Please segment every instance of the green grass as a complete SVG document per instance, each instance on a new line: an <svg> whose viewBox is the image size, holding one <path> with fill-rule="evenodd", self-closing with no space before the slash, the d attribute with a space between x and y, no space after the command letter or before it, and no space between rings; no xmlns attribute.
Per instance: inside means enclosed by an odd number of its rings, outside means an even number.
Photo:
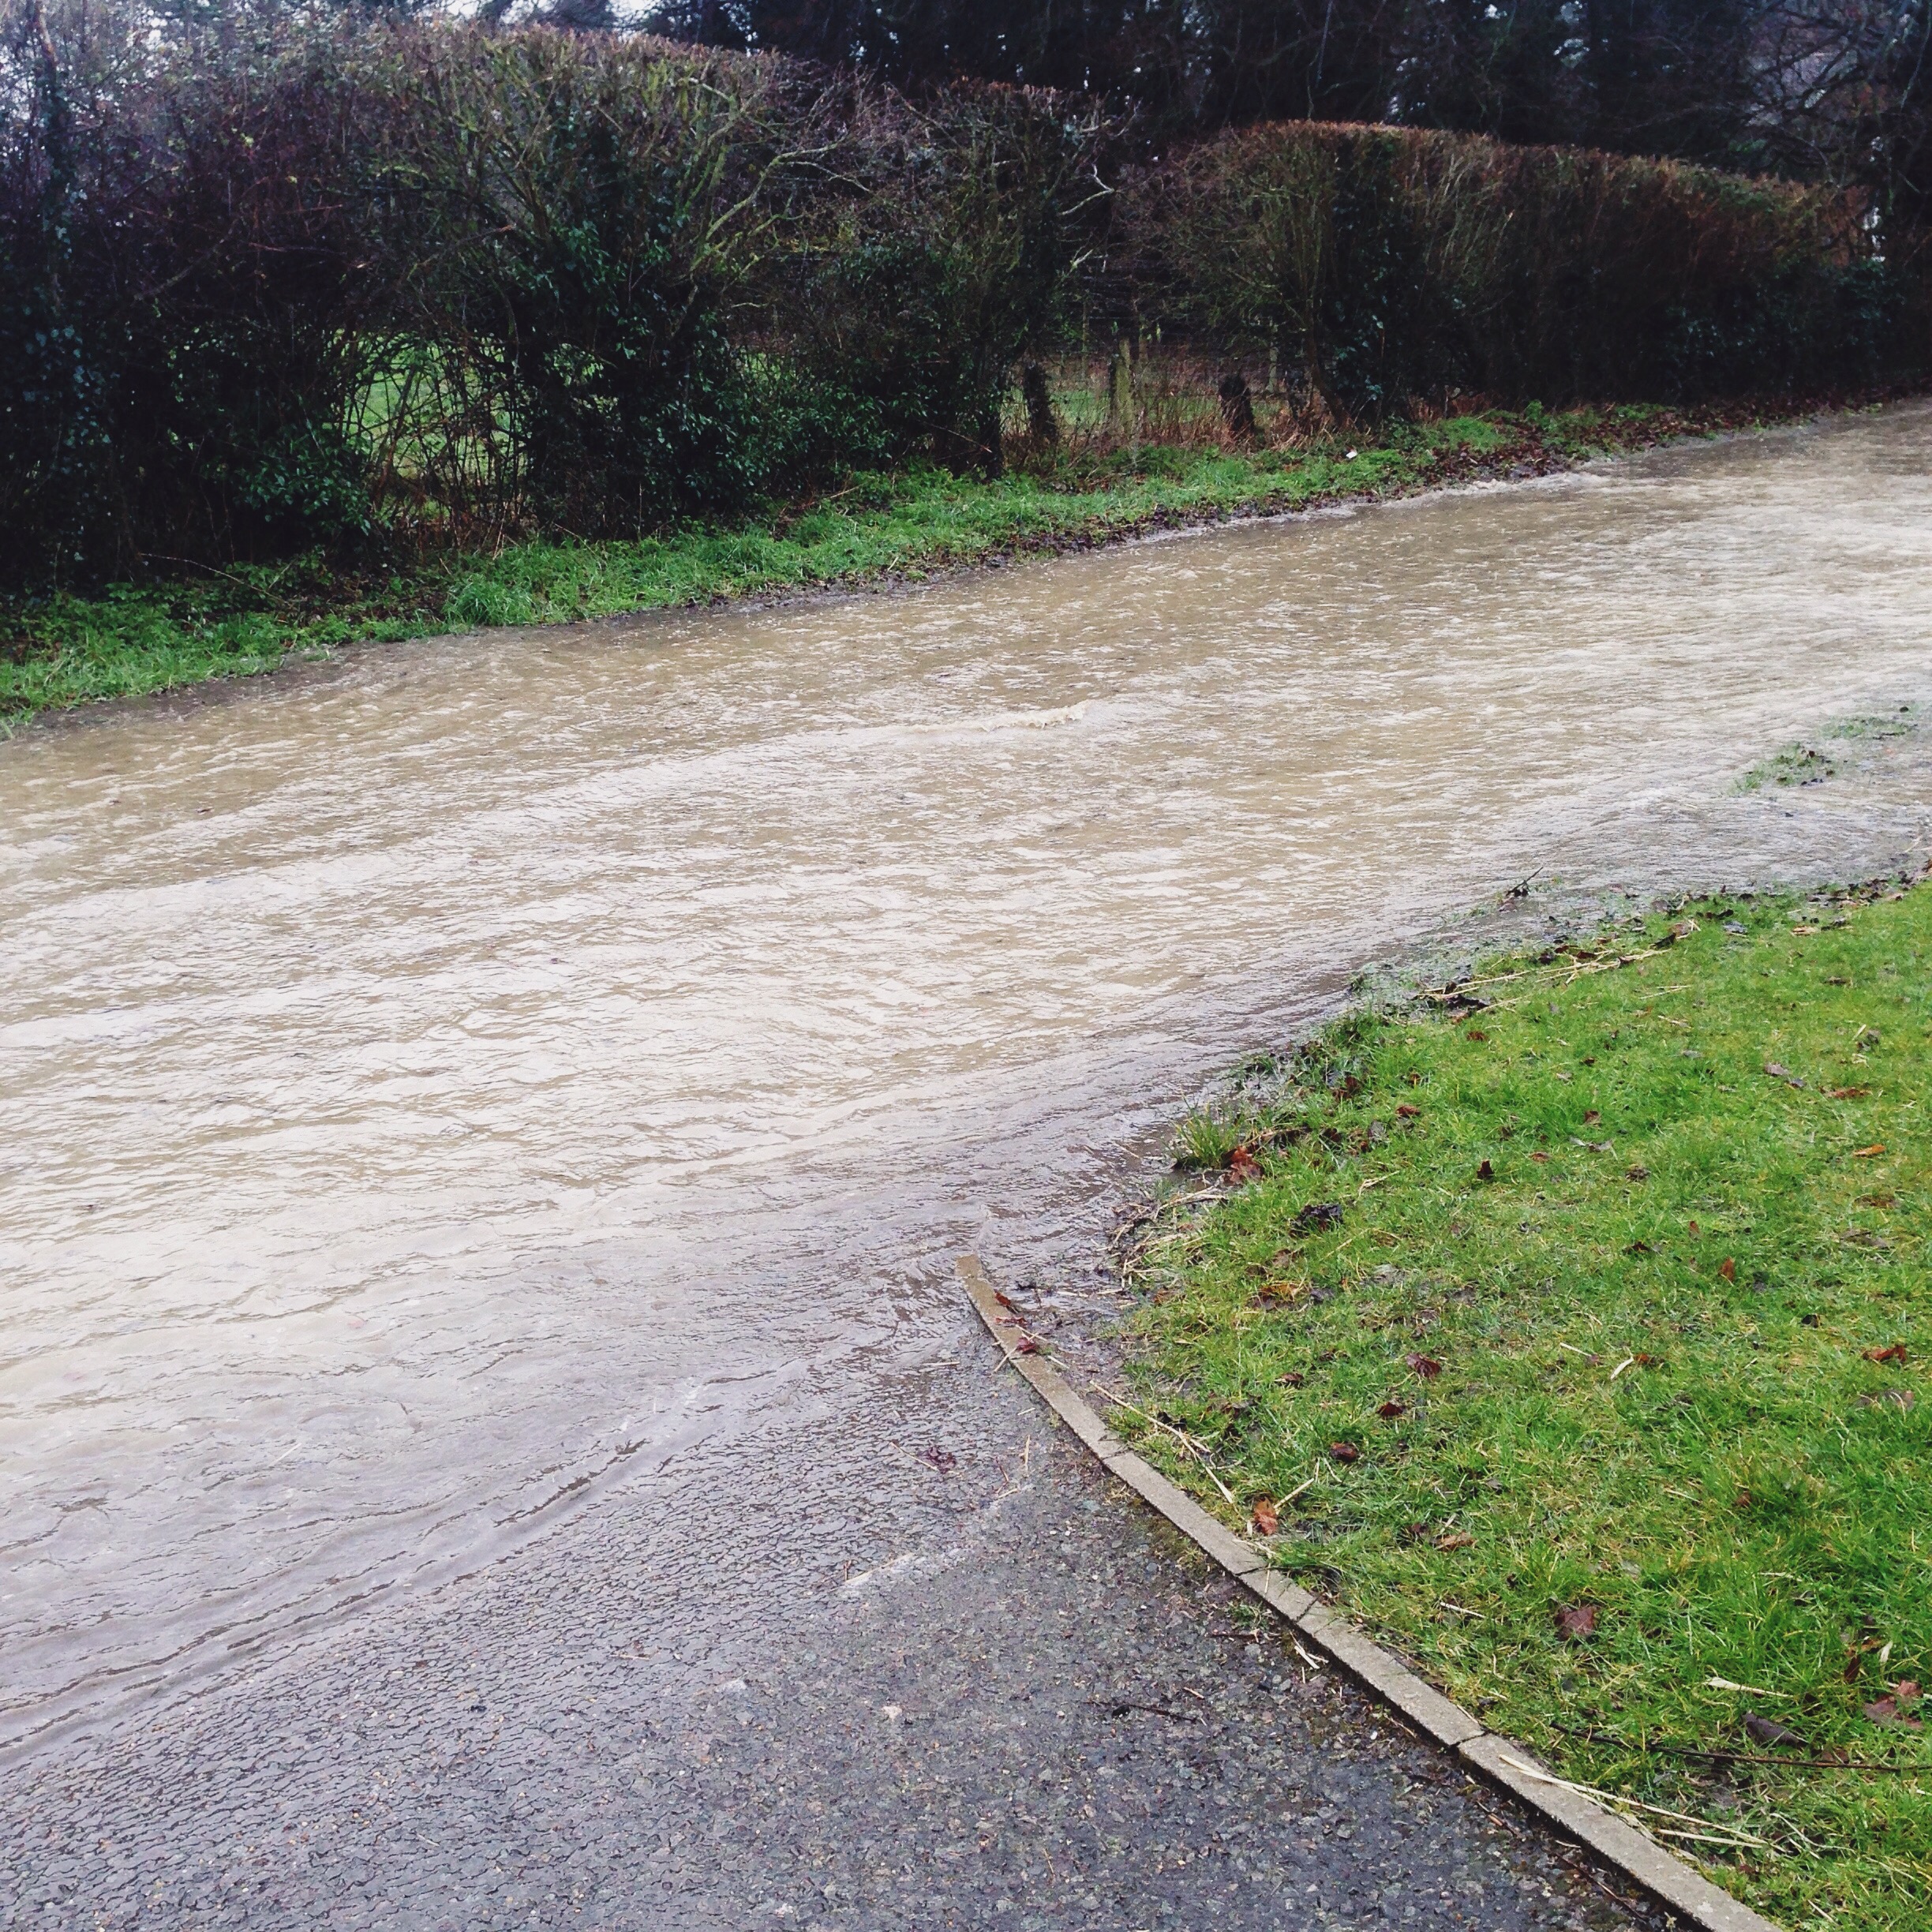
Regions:
<svg viewBox="0 0 1932 1932"><path fill-rule="evenodd" d="M1692 905L1688 919L1627 921L1582 945L1489 967L1466 988L1482 1009L1427 1002L1352 1013L1223 1109L1220 1136L1195 1126L1181 1140L1187 1160L1240 1131L1227 1192L1189 1221L1158 1217L1128 1272L1148 1293L1128 1324L1134 1404L1115 1418L1169 1473L1227 1518L1276 1510L1274 1559L1391 1641L1496 1730L1527 1740L1573 1779L1705 1822L1648 1817L1670 1844L1788 1926L1919 1932L1932 1922L1932 1751L1926 1732L1884 1719L1932 1717L1911 1689L1932 1679L1932 1311L1926 1234L1932 1200L1932 889L1797 901ZM1341 1208L1338 1228L1295 1218L1327 1202Z"/></svg>
<svg viewBox="0 0 1932 1932"><path fill-rule="evenodd" d="M1904 705L1891 713L1860 715L1839 720L1822 728L1817 743L1794 742L1744 773L1735 788L1740 792L1754 792L1770 784L1782 787L1819 783L1837 775L1875 745L1911 735L1921 724L1917 706Z"/></svg>
<svg viewBox="0 0 1932 1932"><path fill-rule="evenodd" d="M344 645L470 627L580 620L743 596L926 575L1003 554L1091 545L1169 525L1404 492L1526 462L1540 468L1756 419L1720 410L1698 415L1631 406L1608 410L1489 412L1424 425L1398 424L1356 444L1250 453L1147 445L1129 453L1066 455L1052 464L987 481L927 469L863 478L736 527L695 526L656 538L622 543L522 542L489 556L432 556L400 574L332 567L317 559L117 586L105 594L0 601L0 730L37 712L271 670L289 654L324 654Z"/></svg>

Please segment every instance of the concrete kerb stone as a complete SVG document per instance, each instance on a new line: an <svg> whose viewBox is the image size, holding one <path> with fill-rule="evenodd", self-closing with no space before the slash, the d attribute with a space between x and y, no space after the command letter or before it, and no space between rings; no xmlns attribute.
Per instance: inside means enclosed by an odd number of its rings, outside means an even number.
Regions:
<svg viewBox="0 0 1932 1932"><path fill-rule="evenodd" d="M1292 1624L1299 1624L1301 1619L1318 1607L1315 1597L1277 1571L1264 1570L1245 1574L1241 1579L1244 1587Z"/></svg>
<svg viewBox="0 0 1932 1932"><path fill-rule="evenodd" d="M977 1258L968 1255L957 1265L970 1299L1010 1362L1114 1476L1126 1484L1257 1597L1383 1701L1488 1780L1503 1788L1559 1833L1580 1843L1705 1932L1781 1932L1775 1924L1730 1896L1643 1832L1541 1766L1526 1747L1494 1734L1343 1618L1267 1567L1265 1558L1120 1443L1097 1413L1038 1353L1040 1344L994 1287Z"/></svg>
<svg viewBox="0 0 1932 1932"><path fill-rule="evenodd" d="M1076 1436L1103 1462L1127 1453L1127 1446L1110 1431L1097 1413L1072 1390L1058 1372L1038 1353L1022 1353L1020 1342L1031 1340L1019 1316L1005 1303L976 1258L968 1255L958 1262L958 1272L975 1307L1004 1350L1008 1359Z"/></svg>
<svg viewBox="0 0 1932 1932"><path fill-rule="evenodd" d="M1541 1765L1527 1748L1487 1732L1458 1747L1462 1760L1623 1871L1671 1908L1710 1932L1780 1932L1777 1926L1714 1885L1631 1822L1613 1814Z"/></svg>
<svg viewBox="0 0 1932 1932"><path fill-rule="evenodd" d="M1103 1458L1108 1472L1129 1486L1232 1574L1241 1578L1267 1568L1265 1559L1136 1455L1125 1451Z"/></svg>
<svg viewBox="0 0 1932 1932"><path fill-rule="evenodd" d="M1408 1720L1443 1746L1453 1750L1484 1735L1484 1728L1479 1721L1327 1607L1316 1604L1304 1616L1293 1619L1297 1629Z"/></svg>

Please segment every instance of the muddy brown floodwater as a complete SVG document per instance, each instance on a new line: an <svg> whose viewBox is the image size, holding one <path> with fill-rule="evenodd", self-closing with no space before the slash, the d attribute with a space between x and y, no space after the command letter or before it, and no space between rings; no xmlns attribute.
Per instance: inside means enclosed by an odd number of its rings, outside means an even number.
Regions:
<svg viewBox="0 0 1932 1932"><path fill-rule="evenodd" d="M1526 873L1601 885L1799 876L1913 843L1924 782L1732 796L1739 770L1826 720L1932 698L1932 412L1912 405L1754 439L1661 452L1541 482L1180 537L886 595L399 646L206 701L131 708L0 744L0 1441L6 1467L0 1722L15 1743L146 1708L256 1646L356 1626L384 1600L504 1557L541 1563L564 1518L650 1501L693 1468L729 1511L814 1522L797 1574L893 1547L855 1499L940 1383L972 1371L950 1261L968 1245L1013 1272L1091 1279L1108 1174L1175 1099L1228 1057L1316 1013L1354 969ZM717 1617L693 1569L680 1618Z"/></svg>

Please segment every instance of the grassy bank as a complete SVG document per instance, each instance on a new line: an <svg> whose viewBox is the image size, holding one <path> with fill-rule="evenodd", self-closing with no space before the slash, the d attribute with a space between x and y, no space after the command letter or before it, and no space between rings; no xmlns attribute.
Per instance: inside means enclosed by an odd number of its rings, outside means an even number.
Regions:
<svg viewBox="0 0 1932 1932"><path fill-rule="evenodd" d="M399 571L333 569L320 560L115 586L104 595L0 602L0 724L38 712L272 670L286 657L453 629L578 620L745 596L919 576L1005 555L1083 547L1164 526L1410 492L1461 478L1559 467L1596 455L1769 421L1750 409L1684 411L1631 406L1612 409L1488 413L1391 427L1376 437L1282 450L1230 451L1199 443L1105 452L1088 445L989 481L929 470L851 479L844 487L733 528L695 526L648 541L571 545L531 541L485 556L429 557Z"/></svg>
<svg viewBox="0 0 1932 1932"><path fill-rule="evenodd" d="M1184 1157L1225 1171L1197 1219L1155 1219L1129 1270L1148 1293L1133 1320L1133 1404L1114 1419L1205 1503L1266 1537L1278 1563L1394 1642L1496 1729L1528 1740L1569 1777L1609 1792L1739 1895L1786 1925L1904 1932L1932 1923L1932 1758L1918 1688L1932 1672L1932 1290L1925 1227L1932 1200L1932 887L1790 903L1703 903L1485 970L1453 998L1352 1015L1279 1065L1250 1070L1247 1101L1187 1124Z"/></svg>

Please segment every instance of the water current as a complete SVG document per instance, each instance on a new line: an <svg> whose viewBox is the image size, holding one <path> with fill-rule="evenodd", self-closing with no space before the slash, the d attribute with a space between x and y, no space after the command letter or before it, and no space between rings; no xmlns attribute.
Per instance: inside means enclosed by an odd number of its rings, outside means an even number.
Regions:
<svg viewBox="0 0 1932 1932"><path fill-rule="evenodd" d="M1091 1210L1113 1152L1226 1057L1333 992L1346 970L1538 866L1638 878L1697 863L1701 812L1756 813L1743 847L1775 868L1784 819L1775 803L1723 800L1740 769L1826 719L1932 698L1932 411L1916 405L1757 439L1661 452L1557 479L1179 537L878 595L374 649L215 698L130 707L0 743L0 1736L19 1736L371 1597L473 1566L703 1443L838 1414L958 1321L950 1258L974 1243L1022 1266Z"/></svg>

